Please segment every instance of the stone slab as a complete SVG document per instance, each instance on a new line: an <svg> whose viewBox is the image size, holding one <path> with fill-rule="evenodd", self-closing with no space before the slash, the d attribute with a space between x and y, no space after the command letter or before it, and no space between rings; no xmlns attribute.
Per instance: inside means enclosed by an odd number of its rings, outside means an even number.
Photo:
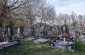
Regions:
<svg viewBox="0 0 85 55"><path fill-rule="evenodd" d="M44 43L50 40L48 39L41 38L36 40L35 39L34 43L39 44Z"/></svg>

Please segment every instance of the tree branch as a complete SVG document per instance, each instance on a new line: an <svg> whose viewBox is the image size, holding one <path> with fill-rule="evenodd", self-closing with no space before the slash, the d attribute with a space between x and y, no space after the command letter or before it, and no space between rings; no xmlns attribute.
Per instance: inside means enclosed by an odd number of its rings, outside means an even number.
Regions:
<svg viewBox="0 0 85 55"><path fill-rule="evenodd" d="M21 4L16 7L15 7L10 10L15 10L16 9L29 2L31 1L25 1L25 2Z"/></svg>
<svg viewBox="0 0 85 55"><path fill-rule="evenodd" d="M15 1L11 6L8 7L10 8L14 6L19 0Z"/></svg>

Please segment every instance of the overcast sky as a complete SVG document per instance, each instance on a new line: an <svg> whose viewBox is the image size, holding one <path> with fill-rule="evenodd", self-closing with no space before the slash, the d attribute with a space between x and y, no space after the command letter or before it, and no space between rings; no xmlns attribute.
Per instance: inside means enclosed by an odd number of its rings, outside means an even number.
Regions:
<svg viewBox="0 0 85 55"><path fill-rule="evenodd" d="M85 13L85 0L47 0L47 2L54 6L57 14L62 13L66 13L71 14L69 13L75 12L76 14L80 14L84 15Z"/></svg>

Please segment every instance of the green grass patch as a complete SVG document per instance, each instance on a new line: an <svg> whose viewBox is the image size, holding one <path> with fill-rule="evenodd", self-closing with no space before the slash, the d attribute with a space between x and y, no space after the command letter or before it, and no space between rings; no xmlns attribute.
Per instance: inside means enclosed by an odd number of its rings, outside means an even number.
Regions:
<svg viewBox="0 0 85 55"><path fill-rule="evenodd" d="M48 43L42 44L36 44L32 42L26 42L25 40L21 40L21 44L15 48L11 48L7 49L7 52L6 50L5 55L85 55L85 47L84 49L85 45L83 43L79 42L76 43L76 51L74 52L73 53L68 51L64 49L51 48ZM2 54L1 52L0 55Z"/></svg>

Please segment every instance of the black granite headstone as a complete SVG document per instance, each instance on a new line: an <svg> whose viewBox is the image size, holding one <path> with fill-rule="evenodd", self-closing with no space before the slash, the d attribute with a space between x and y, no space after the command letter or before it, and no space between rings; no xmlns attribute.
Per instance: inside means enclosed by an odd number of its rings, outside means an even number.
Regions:
<svg viewBox="0 0 85 55"><path fill-rule="evenodd" d="M61 28L61 32L63 36L65 32L69 34L69 28L67 24L63 25Z"/></svg>
<svg viewBox="0 0 85 55"><path fill-rule="evenodd" d="M61 27L62 33L67 32L69 32L69 28L67 24L66 24Z"/></svg>
<svg viewBox="0 0 85 55"><path fill-rule="evenodd" d="M6 32L8 36L10 42L12 39L13 34L14 35L13 27L10 25L6 26L5 27L4 32Z"/></svg>

